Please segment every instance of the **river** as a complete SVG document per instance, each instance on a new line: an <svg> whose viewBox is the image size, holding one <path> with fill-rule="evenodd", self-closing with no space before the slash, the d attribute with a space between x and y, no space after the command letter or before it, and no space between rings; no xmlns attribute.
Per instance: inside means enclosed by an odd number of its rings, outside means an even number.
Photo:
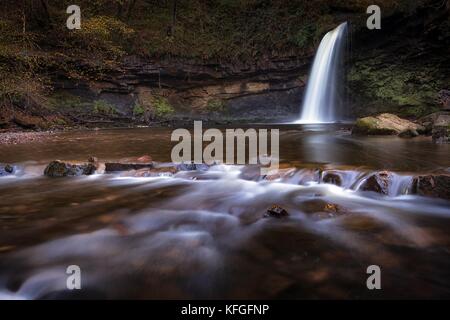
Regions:
<svg viewBox="0 0 450 320"><path fill-rule="evenodd" d="M332 298L340 299L417 298L450 298L450 201L410 194L408 187L410 176L419 173L448 173L450 169L450 145L433 145L428 138L403 139L395 137L357 137L350 135L347 125L280 125L280 152L281 168L296 168L287 176L267 180L258 176L252 166L216 165L205 171L183 171L169 177L136 177L123 174L98 174L80 177L49 178L42 175L45 166L54 159L84 161L90 156L97 156L101 162L150 154L155 161L169 162L172 145L169 128L148 128L66 132L56 134L49 140L13 145L0 145L0 163L13 163L17 169L13 176L0 177L0 298L34 299L43 298L97 298L180 299L185 298L230 299L253 298L267 299ZM370 173L379 170L391 170L396 178L387 195L359 190L358 186ZM317 168L342 172L342 185L338 186L310 179ZM82 290L66 290L66 267L77 264L81 270ZM368 265L378 265L381 270L382 290L368 290L366 283ZM289 211L289 217L279 219L263 216L273 203Z"/></svg>

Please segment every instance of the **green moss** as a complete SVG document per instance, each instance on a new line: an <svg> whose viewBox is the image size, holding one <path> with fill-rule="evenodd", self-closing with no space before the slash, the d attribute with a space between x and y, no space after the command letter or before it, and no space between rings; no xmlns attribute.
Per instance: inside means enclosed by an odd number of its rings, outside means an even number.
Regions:
<svg viewBox="0 0 450 320"><path fill-rule="evenodd" d="M145 110L143 106L141 104L135 103L134 107L133 108L133 115L136 116L142 116L144 114Z"/></svg>
<svg viewBox="0 0 450 320"><path fill-rule="evenodd" d="M206 110L209 112L216 112L223 113L225 110L225 103L223 100L219 99L209 99L206 106Z"/></svg>
<svg viewBox="0 0 450 320"><path fill-rule="evenodd" d="M363 118L358 118L355 124L355 130L354 128L355 133L368 134L376 130L377 126L377 122L375 118L371 117L367 117Z"/></svg>
<svg viewBox="0 0 450 320"><path fill-rule="evenodd" d="M391 57L379 55L377 57L355 63L352 67L348 75L349 84L353 95L357 96L363 101L359 104L376 105L376 112L389 112L408 117L419 117L436 111L436 105L437 93L444 87L446 82L445 75L437 68L431 64L418 64L414 63L410 64L401 61L393 63Z"/></svg>
<svg viewBox="0 0 450 320"><path fill-rule="evenodd" d="M54 120L53 123L54 125L63 126L67 125L67 123L64 119L60 118L58 118Z"/></svg>
<svg viewBox="0 0 450 320"><path fill-rule="evenodd" d="M76 110L80 111L88 109L91 107L91 103L87 100L85 101L82 97L71 94L63 91L64 92L58 92L54 93L47 98L46 106L51 109L60 110L67 110L69 111Z"/></svg>
<svg viewBox="0 0 450 320"><path fill-rule="evenodd" d="M95 100L93 104L93 109L94 113L96 113L106 115L113 115L118 113L116 108L114 106L103 100Z"/></svg>
<svg viewBox="0 0 450 320"><path fill-rule="evenodd" d="M155 116L159 118L165 118L171 115L175 112L174 108L171 106L167 99L162 97L157 97L159 98L155 98L152 105L153 105Z"/></svg>

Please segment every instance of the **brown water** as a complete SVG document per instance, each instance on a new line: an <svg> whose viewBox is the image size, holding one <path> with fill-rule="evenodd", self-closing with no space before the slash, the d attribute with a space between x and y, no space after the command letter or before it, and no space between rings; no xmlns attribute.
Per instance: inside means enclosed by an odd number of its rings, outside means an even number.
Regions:
<svg viewBox="0 0 450 320"><path fill-rule="evenodd" d="M254 175L252 166L214 166L206 172L181 172L172 177L140 178L114 174L54 179L42 177L43 168L50 160L84 160L93 154L103 161L150 154L157 161L170 161L170 129L135 129L61 133L49 141L18 145L0 146L0 162L14 163L19 169L14 177L0 177L0 298L86 297L107 298L450 298L450 205L448 201L409 195L407 186L412 172L449 172L450 145L433 145L426 137L407 140L390 137L353 137L342 126L281 126L280 155L283 165L294 165L298 169L289 177L268 181ZM357 190L358 186L371 170L396 170L396 182L387 196ZM320 167L344 169L343 187L308 181L312 168ZM66 267L77 264L82 269L82 290L66 290ZM373 264L381 266L381 290L368 290L366 268ZM285 219L263 218L264 213L273 203L284 207L291 215Z"/></svg>

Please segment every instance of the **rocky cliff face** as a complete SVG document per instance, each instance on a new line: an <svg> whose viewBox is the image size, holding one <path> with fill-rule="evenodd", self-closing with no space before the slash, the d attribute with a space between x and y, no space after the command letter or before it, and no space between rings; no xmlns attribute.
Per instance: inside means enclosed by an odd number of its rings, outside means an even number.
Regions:
<svg viewBox="0 0 450 320"><path fill-rule="evenodd" d="M251 62L230 62L173 58L152 58L134 55L125 57L117 64L107 70L96 70L102 63L87 59L78 61L60 61L54 70L49 63L43 73L52 75L51 85L54 89L48 99L31 103L25 108L15 105L16 109L0 106L0 129L15 126L32 129L91 123L96 126L101 123L157 121L164 119L218 119L225 121L277 122L295 120L300 112L304 89L313 57L311 52L302 56L287 56L257 57ZM411 11L382 12L382 30L367 30L366 25L367 14L362 9L345 6L333 8L333 16L340 21L348 21L351 27L350 45L347 57L347 86L349 115L355 118L387 112L404 117L416 119L444 108L449 108L450 58L450 1L427 0L425 5L417 6ZM69 63L71 71L79 70L83 77L75 77L61 67Z"/></svg>
<svg viewBox="0 0 450 320"><path fill-rule="evenodd" d="M256 61L252 64L224 63L213 61L193 61L177 59L149 60L133 56L125 59L121 68L99 80L85 83L71 83L75 91L91 98L104 100L116 106L122 114L131 115L135 105L152 108L155 97L165 97L180 117L199 117L261 121L283 121L295 119L299 113L312 56L298 57L269 58ZM426 5L415 8L412 12L391 13L383 17L381 30L367 30L365 23L368 15L343 12L342 19L350 22L352 31L347 64L348 77L349 113L353 118L387 112L414 119L448 107L442 97L442 92L447 92L450 81L450 2L430 1Z"/></svg>
<svg viewBox="0 0 450 320"><path fill-rule="evenodd" d="M202 117L228 119L242 119L269 121L294 119L299 112L306 76L311 58L302 58L292 57L266 60L254 65L243 64L199 63L190 61L172 60L155 61L132 56L126 58L121 67L99 79L88 81L77 81L69 80L62 76L54 80L56 91L81 97L87 101L101 100L115 107L117 111L126 116L132 116L137 106L141 110L154 109L158 99L162 97L172 106L179 117Z"/></svg>

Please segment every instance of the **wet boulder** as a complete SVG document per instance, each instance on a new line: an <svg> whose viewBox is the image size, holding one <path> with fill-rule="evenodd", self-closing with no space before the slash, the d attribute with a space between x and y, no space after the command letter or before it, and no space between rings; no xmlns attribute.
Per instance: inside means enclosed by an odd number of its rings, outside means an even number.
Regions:
<svg viewBox="0 0 450 320"><path fill-rule="evenodd" d="M432 138L433 142L438 143L450 143L450 114L440 114L436 119L433 124L432 131Z"/></svg>
<svg viewBox="0 0 450 320"><path fill-rule="evenodd" d="M399 137L404 138L411 138L419 136L419 134L417 130L415 129L409 128L399 133Z"/></svg>
<svg viewBox="0 0 450 320"><path fill-rule="evenodd" d="M153 168L154 166L152 159L152 157L148 155L145 155L140 157L126 158L122 159L117 162L109 162L105 163L105 173L112 172L116 172L136 170L144 169Z"/></svg>
<svg viewBox="0 0 450 320"><path fill-rule="evenodd" d="M418 122L419 123L424 127L424 133L428 135L432 134L433 127L441 122L443 118L438 122L437 121L439 117L444 116L450 116L450 112L446 111L440 111L425 116L419 119Z"/></svg>
<svg viewBox="0 0 450 320"><path fill-rule="evenodd" d="M420 125L399 117L393 114L384 113L379 115L366 117L357 119L352 131L352 134L357 135L397 135L403 132L408 132L409 129L412 132L424 132L425 128Z"/></svg>
<svg viewBox="0 0 450 320"><path fill-rule="evenodd" d="M44 175L51 177L77 176L86 175L90 175L94 174L96 170L96 166L92 163L82 164L73 164L60 161L56 160L47 165L44 171Z"/></svg>
<svg viewBox="0 0 450 320"><path fill-rule="evenodd" d="M8 164L0 164L0 176L5 176L10 175L14 173L14 167Z"/></svg>
<svg viewBox="0 0 450 320"><path fill-rule="evenodd" d="M147 168L151 168L153 167L153 163L130 163L112 162L108 162L110 163L105 163L105 172L118 172L125 171L138 170Z"/></svg>
<svg viewBox="0 0 450 320"><path fill-rule="evenodd" d="M137 170L133 175L133 176L138 177L163 177L172 176L179 171L177 169L175 166L165 166L167 167L162 167L146 169Z"/></svg>
<svg viewBox="0 0 450 320"><path fill-rule="evenodd" d="M389 192L389 187L391 183L392 175L391 173L386 171L382 171L382 172L375 173L365 180L363 184L361 185L360 190L367 191L371 191L387 195Z"/></svg>
<svg viewBox="0 0 450 320"><path fill-rule="evenodd" d="M450 200L450 175L444 174L439 175L426 175L418 176L414 177L413 182L413 193L424 196L434 197L439 198L446 199Z"/></svg>
<svg viewBox="0 0 450 320"><path fill-rule="evenodd" d="M323 177L322 180L324 183L333 184L339 186L343 185L342 184L342 179L338 173L331 171L327 171L323 173Z"/></svg>
<svg viewBox="0 0 450 320"><path fill-rule="evenodd" d="M289 214L285 209L280 206L276 205L272 205L267 211L267 212L265 215L265 217L271 217L280 218L287 217Z"/></svg>

